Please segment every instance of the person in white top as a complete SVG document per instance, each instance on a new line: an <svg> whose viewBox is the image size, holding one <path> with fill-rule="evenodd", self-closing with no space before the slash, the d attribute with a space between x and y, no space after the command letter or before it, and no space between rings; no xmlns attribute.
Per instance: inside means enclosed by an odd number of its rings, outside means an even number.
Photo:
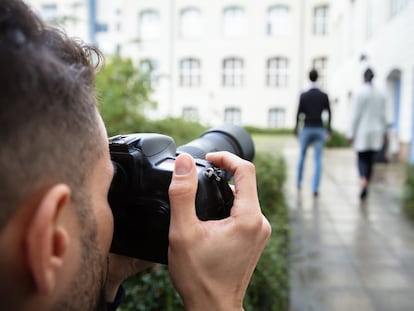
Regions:
<svg viewBox="0 0 414 311"><path fill-rule="evenodd" d="M360 179L361 190L360 195L360 200L365 200L368 193L368 188L373 172L373 168L376 154L382 147L386 138L387 123L386 119L386 101L384 96L372 83L374 76L373 70L369 68L364 71L364 83L359 90L355 94L349 130L347 134L348 140L358 155L358 168Z"/></svg>

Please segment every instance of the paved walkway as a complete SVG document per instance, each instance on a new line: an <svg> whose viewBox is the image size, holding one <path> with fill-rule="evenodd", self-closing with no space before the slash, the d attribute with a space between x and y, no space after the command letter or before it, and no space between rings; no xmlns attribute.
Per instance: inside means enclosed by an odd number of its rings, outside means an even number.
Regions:
<svg viewBox="0 0 414 311"><path fill-rule="evenodd" d="M296 190L295 179L298 150L297 141L290 139L284 143L283 152L288 164L288 179L286 185L287 200L290 210L292 231L291 242L291 311L369 311L373 310L386 311L414 310L414 225L406 220L400 207L403 188L404 166L400 164L377 165L375 169L375 180L371 188L367 202L361 205L358 196L359 191L355 155L351 150L325 150L324 159L324 167L319 198L314 200L310 186L313 170L313 151L308 153L305 169L304 184L300 193Z"/></svg>

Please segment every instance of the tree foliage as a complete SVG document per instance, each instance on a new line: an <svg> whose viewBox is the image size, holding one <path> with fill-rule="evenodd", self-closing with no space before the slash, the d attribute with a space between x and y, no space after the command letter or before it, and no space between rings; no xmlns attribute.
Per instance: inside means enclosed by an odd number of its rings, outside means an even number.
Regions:
<svg viewBox="0 0 414 311"><path fill-rule="evenodd" d="M145 120L143 110L147 106L152 106L156 104L150 98L152 91L150 83L150 77L151 71L144 72L135 67L131 59L127 59L116 56L109 59L101 71L98 73L96 81L97 94L100 105L100 111L106 125L109 136L111 136L119 133L136 132Z"/></svg>

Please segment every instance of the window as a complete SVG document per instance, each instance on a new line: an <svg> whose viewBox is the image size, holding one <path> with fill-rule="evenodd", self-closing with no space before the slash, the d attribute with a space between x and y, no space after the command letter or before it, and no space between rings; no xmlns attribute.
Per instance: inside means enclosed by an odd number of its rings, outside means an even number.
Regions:
<svg viewBox="0 0 414 311"><path fill-rule="evenodd" d="M121 32L121 28L122 30L121 25L122 25L120 21L117 21L115 24L115 31L117 32Z"/></svg>
<svg viewBox="0 0 414 311"><path fill-rule="evenodd" d="M153 59L144 59L140 61L140 70L142 73L148 77L148 81L150 85L151 88L154 88L158 86L158 80L159 66L157 61Z"/></svg>
<svg viewBox="0 0 414 311"><path fill-rule="evenodd" d="M290 21L289 10L288 6L281 5L277 5L272 7L268 9L267 16L267 36L288 35L290 32Z"/></svg>
<svg viewBox="0 0 414 311"><path fill-rule="evenodd" d="M313 25L313 31L314 35L324 36L328 34L329 11L329 6L318 6L314 8Z"/></svg>
<svg viewBox="0 0 414 311"><path fill-rule="evenodd" d="M122 48L120 44L116 44L115 47L115 55L119 56L120 54L121 56Z"/></svg>
<svg viewBox="0 0 414 311"><path fill-rule="evenodd" d="M52 3L48 4L43 4L41 7L41 16L45 21L50 22L54 22L57 20L58 16L57 9L57 5Z"/></svg>
<svg viewBox="0 0 414 311"><path fill-rule="evenodd" d="M122 10L119 8L118 7L115 11L115 31L117 32L121 32L122 28L122 22L121 24L122 16Z"/></svg>
<svg viewBox="0 0 414 311"><path fill-rule="evenodd" d="M187 120L197 122L199 121L198 109L194 107L184 107L182 113L182 117Z"/></svg>
<svg viewBox="0 0 414 311"><path fill-rule="evenodd" d="M327 63L328 61L326 57L318 57L320 58L315 58L313 61L313 68L317 70L318 74L318 83L321 88L324 88L326 83L326 79Z"/></svg>
<svg viewBox="0 0 414 311"><path fill-rule="evenodd" d="M139 36L141 40L151 40L158 39L160 35L160 19L159 14L157 11L151 10L148 10L141 12L139 18Z"/></svg>
<svg viewBox="0 0 414 311"><path fill-rule="evenodd" d="M286 58L276 57L275 58L271 58L267 60L266 75L266 82L267 86L272 87L286 87L288 84L288 61Z"/></svg>
<svg viewBox="0 0 414 311"><path fill-rule="evenodd" d="M281 108L270 108L268 114L268 126L271 128L284 128L285 126L285 109Z"/></svg>
<svg viewBox="0 0 414 311"><path fill-rule="evenodd" d="M390 15L393 16L397 15L400 11L401 12L408 3L408 0L390 0Z"/></svg>
<svg viewBox="0 0 414 311"><path fill-rule="evenodd" d="M223 61L223 70L222 83L224 87L239 87L243 85L243 60L239 58L228 58Z"/></svg>
<svg viewBox="0 0 414 311"><path fill-rule="evenodd" d="M201 82L200 71L200 61L196 59L192 58L185 58L187 59L182 59L180 62L180 75L179 80L180 86L192 87L196 87L200 86Z"/></svg>
<svg viewBox="0 0 414 311"><path fill-rule="evenodd" d="M224 123L232 124L236 125L240 125L241 123L241 112L239 108L235 108L231 107L233 108L226 108L225 110Z"/></svg>
<svg viewBox="0 0 414 311"><path fill-rule="evenodd" d="M182 10L180 15L180 19L179 32L181 37L184 38L197 38L201 36L201 14L199 10L195 8L188 8Z"/></svg>
<svg viewBox="0 0 414 311"><path fill-rule="evenodd" d="M247 21L244 9L240 7L228 7L224 9L223 18L223 34L227 37L241 37L247 34Z"/></svg>

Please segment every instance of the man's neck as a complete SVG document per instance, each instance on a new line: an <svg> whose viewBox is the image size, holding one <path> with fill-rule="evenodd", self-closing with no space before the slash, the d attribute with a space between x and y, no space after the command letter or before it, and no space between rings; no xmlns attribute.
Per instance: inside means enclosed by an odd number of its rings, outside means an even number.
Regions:
<svg viewBox="0 0 414 311"><path fill-rule="evenodd" d="M319 87L316 81L315 82L311 82L310 85L310 89L316 88L320 88Z"/></svg>

